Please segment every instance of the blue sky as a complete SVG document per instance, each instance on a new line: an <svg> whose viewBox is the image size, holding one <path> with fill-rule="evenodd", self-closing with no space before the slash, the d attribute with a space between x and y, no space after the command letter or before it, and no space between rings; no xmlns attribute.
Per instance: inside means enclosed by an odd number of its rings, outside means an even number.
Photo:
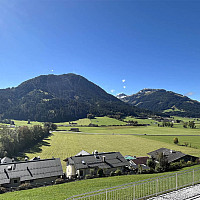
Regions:
<svg viewBox="0 0 200 200"><path fill-rule="evenodd" d="M200 1L185 0L171 1L162 0L157 1L147 0L47 0L36 0L32 1L24 0L0 0L0 88L14 87L26 80L42 74L58 74L73 73L80 74L101 87L108 92L114 95L123 92L127 94L133 94L144 88L161 88L179 93L200 101L199 79L200 73Z"/></svg>

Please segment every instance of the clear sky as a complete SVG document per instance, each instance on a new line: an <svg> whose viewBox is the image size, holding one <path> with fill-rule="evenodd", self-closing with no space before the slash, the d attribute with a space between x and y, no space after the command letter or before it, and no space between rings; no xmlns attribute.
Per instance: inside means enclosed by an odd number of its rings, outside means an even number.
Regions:
<svg viewBox="0 0 200 200"><path fill-rule="evenodd" d="M127 94L133 94L144 88L161 88L179 93L200 101L200 1L187 0L160 0L156 1L150 0L50 0L0 0L0 88L14 87L26 80L42 74L58 74L73 73L80 74L101 87L108 92L114 95L123 92Z"/></svg>

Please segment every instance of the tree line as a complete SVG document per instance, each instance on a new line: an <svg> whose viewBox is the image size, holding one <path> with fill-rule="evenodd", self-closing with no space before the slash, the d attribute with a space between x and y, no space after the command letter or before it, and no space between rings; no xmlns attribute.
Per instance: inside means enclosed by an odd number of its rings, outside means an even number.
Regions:
<svg viewBox="0 0 200 200"><path fill-rule="evenodd" d="M56 129L56 125L55 125L51 123L44 123L44 126L39 125L35 125L31 127L26 126L14 128L15 129L8 128L7 126L3 126L0 130L0 157L9 156L7 157L12 157L16 156L20 153L36 144L42 140L50 134L50 130L52 130Z"/></svg>

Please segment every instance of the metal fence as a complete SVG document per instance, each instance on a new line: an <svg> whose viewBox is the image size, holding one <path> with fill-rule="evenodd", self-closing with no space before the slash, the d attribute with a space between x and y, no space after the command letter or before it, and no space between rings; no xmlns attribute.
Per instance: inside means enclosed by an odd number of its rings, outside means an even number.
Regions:
<svg viewBox="0 0 200 200"><path fill-rule="evenodd" d="M155 178L147 179L142 181L134 182L126 184L100 190L82 194L73 196L67 199L68 200L76 200L80 199L85 200L127 200L146 199L161 194L195 184L200 183L200 167L190 170L186 170L181 172L173 173L168 175L160 176Z"/></svg>

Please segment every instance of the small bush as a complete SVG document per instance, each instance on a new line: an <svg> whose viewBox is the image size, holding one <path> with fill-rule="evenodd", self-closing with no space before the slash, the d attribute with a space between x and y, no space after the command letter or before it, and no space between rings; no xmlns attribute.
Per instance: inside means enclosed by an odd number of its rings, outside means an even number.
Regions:
<svg viewBox="0 0 200 200"><path fill-rule="evenodd" d="M193 164L192 161L188 161L187 164L187 166L191 166Z"/></svg>
<svg viewBox="0 0 200 200"><path fill-rule="evenodd" d="M100 177L103 177L104 174L103 169L99 168L97 171L97 175Z"/></svg>
<svg viewBox="0 0 200 200"><path fill-rule="evenodd" d="M31 187L33 186L29 183L26 183L22 184L19 186L18 187L19 190L25 190L33 188Z"/></svg>
<svg viewBox="0 0 200 200"><path fill-rule="evenodd" d="M0 187L0 194L2 194L8 191L7 190L7 189L3 187Z"/></svg>
<svg viewBox="0 0 200 200"><path fill-rule="evenodd" d="M110 173L110 176L114 176L115 174L112 170Z"/></svg>
<svg viewBox="0 0 200 200"><path fill-rule="evenodd" d="M61 178L57 178L55 181L55 184L61 184L65 182L65 180Z"/></svg>
<svg viewBox="0 0 200 200"><path fill-rule="evenodd" d="M118 168L115 172L116 175L118 176L122 174L121 170L119 169Z"/></svg>
<svg viewBox="0 0 200 200"><path fill-rule="evenodd" d="M85 179L92 179L93 177L89 174L88 173L85 177Z"/></svg>

